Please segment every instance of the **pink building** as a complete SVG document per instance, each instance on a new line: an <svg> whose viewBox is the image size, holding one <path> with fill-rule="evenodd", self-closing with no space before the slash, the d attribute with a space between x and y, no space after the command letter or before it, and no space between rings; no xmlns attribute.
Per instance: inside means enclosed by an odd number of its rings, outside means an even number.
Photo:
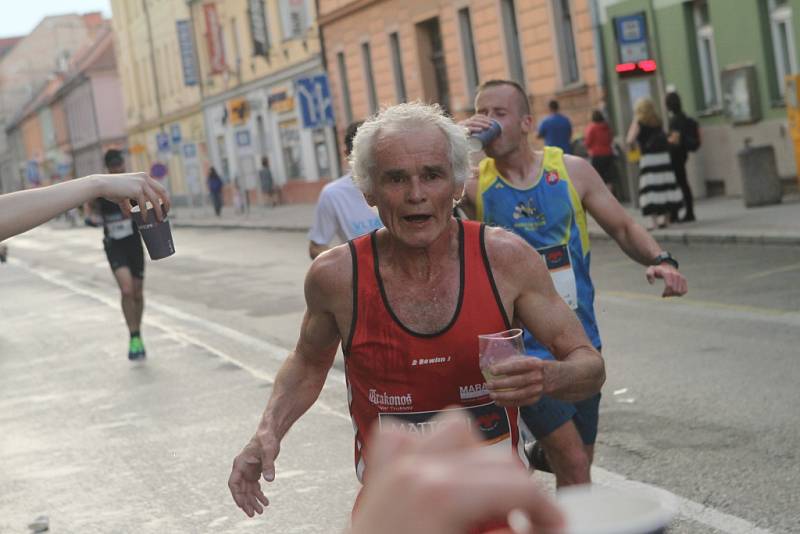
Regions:
<svg viewBox="0 0 800 534"><path fill-rule="evenodd" d="M52 105L62 107L71 145L72 161L75 176L104 172L102 155L109 147L124 148L125 139L122 91L116 68L113 34L110 25L100 33L96 41L77 54L67 75L63 85L55 95Z"/></svg>

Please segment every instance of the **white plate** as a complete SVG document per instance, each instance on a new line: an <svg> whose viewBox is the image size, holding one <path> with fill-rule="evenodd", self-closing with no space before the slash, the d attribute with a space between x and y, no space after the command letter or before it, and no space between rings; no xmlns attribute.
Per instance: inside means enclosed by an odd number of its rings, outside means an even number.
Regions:
<svg viewBox="0 0 800 534"><path fill-rule="evenodd" d="M675 512L665 503L655 496L638 492L618 490L596 485L592 485L570 487L559 490L556 496L559 504L567 519L567 534L647 534L668 526Z"/></svg>

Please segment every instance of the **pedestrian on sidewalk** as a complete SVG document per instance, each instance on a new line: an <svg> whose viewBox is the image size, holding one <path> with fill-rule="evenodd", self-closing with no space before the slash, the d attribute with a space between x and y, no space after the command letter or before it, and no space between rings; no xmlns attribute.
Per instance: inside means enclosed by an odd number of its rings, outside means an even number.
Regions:
<svg viewBox="0 0 800 534"><path fill-rule="evenodd" d="M130 335L128 356L129 360L145 359L146 353L141 337L140 331L144 306L143 290L144 276L144 252L140 234L134 221L122 209L118 204L101 197L90 204L92 209L102 220L104 237L103 244L109 264L121 294L121 307ZM104 160L108 174L125 174L125 164L121 150L111 149L105 153Z"/></svg>
<svg viewBox="0 0 800 534"><path fill-rule="evenodd" d="M336 236L343 243L383 226L378 213L366 203L363 192L353 183L352 173L348 172L322 189L314 214L314 222L309 233L309 253L312 260L330 247ZM350 157L354 137L361 122L354 122L347 127L344 140L346 157Z"/></svg>
<svg viewBox="0 0 800 534"><path fill-rule="evenodd" d="M277 373L272 392L255 433L234 461L228 483L234 501L249 516L262 513L268 502L258 481L275 481L276 461L285 434L319 397L340 345L346 357L347 397L355 431L354 462L358 479L370 481L371 433L378 423L402 427L414 433L426 433L434 416L445 411L457 414L462 423L472 417L488 423L475 426L485 446L508 458L519 453L518 406L536 402L544 392L556 398L578 400L597 394L604 380L604 361L589 341L573 313L555 291L543 262L526 243L502 228L488 228L474 221L459 221L452 216L453 203L470 171L466 134L436 104L406 103L384 109L360 127L353 143L353 177L371 205L376 206L386 227L323 253L312 264L305 279L306 310L297 344ZM555 360L516 357L488 368L495 378L485 381L476 358L477 335L506 330L518 322L531 329L542 342L554 348ZM358 516L358 496L354 512Z"/></svg>
<svg viewBox="0 0 800 534"><path fill-rule="evenodd" d="M679 218L677 209L671 213L673 221L681 223L696 221L693 206L693 197L686 170L686 163L688 159L688 153L696 151L700 146L700 137L698 124L695 120L684 113L680 97L677 92L669 92L665 98L665 105L669 114L669 129L668 138L670 155L677 182L682 192L686 211L683 218Z"/></svg>
<svg viewBox="0 0 800 534"><path fill-rule="evenodd" d="M214 167L211 165L207 179L207 184L214 208L215 215L220 218L221 212L223 200L223 183L221 178Z"/></svg>
<svg viewBox="0 0 800 534"><path fill-rule="evenodd" d="M654 102L648 98L641 98L634 105L635 120L630 125L626 139L629 146L638 145L641 155L639 166L639 203L643 216L652 218L648 229L665 228L669 225L671 216L683 206L683 196L676 180L669 149L669 144L663 129L661 117L657 113Z"/></svg>
<svg viewBox="0 0 800 534"><path fill-rule="evenodd" d="M262 195L266 202L268 202L273 207L279 204L279 192L276 188L271 170L269 164L269 157L263 156L261 162L261 167L259 171L259 178Z"/></svg>
<svg viewBox="0 0 800 534"><path fill-rule="evenodd" d="M551 146L560 148L566 154L572 154L571 142L572 138L572 125L569 118L559 112L559 104L557 100L551 100L548 104L549 114L540 124L538 130L538 138L543 139L545 146Z"/></svg>
<svg viewBox="0 0 800 534"><path fill-rule="evenodd" d="M591 121L585 128L584 143L590 157L591 164L601 177L611 193L614 194L614 188L618 178L616 163L613 148L613 133L601 110L594 110L592 114Z"/></svg>
<svg viewBox="0 0 800 534"><path fill-rule="evenodd" d="M644 275L651 284L658 278L664 280L663 297L680 296L687 292L686 280L678 270L678 264L628 213L611 194L592 166L581 157L565 155L558 147L545 147L543 151L532 150L528 140L534 125L526 92L518 83L510 80L489 80L478 88L475 104L476 114L462 123L472 133L491 128L493 119L501 124L501 134L484 147L485 158L480 162L478 174L467 182L460 204L469 216L489 225L511 229L542 255L529 260L545 265L559 294L576 315L593 347L599 351L602 345L594 309L594 288L590 273L591 254L586 212L597 221L631 259L647 267ZM557 399L545 394L539 402L520 408L520 415L537 440L537 446L527 449L531 464L546 468L539 460L544 456L555 474L558 487L591 482L590 470L598 428L600 393L587 399ZM554 358L551 347L532 332L525 330L525 347L528 354L549 362Z"/></svg>

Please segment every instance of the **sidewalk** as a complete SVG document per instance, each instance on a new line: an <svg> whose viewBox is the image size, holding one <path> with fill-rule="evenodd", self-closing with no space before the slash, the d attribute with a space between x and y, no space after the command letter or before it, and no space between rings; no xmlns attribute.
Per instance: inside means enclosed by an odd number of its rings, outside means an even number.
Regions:
<svg viewBox="0 0 800 534"><path fill-rule="evenodd" d="M673 225L666 229L653 231L653 235L660 242L707 243L736 243L794 245L800 246L800 194L784 197L782 204L755 208L745 208L741 198L721 197L697 200L695 204L697 222ZM307 232L313 221L314 204L293 204L274 207L252 206L248 214L236 214L231 206L224 207L221 218L215 217L211 206L197 207L174 207L170 215L172 223L177 227L254 229L262 230ZM597 223L590 216L590 233L593 239L609 239ZM639 223L645 224L638 210L627 209Z"/></svg>

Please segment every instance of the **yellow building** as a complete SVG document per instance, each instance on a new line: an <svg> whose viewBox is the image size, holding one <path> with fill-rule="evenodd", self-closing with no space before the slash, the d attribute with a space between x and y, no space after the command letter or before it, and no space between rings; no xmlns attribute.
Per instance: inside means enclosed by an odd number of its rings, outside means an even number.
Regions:
<svg viewBox="0 0 800 534"><path fill-rule="evenodd" d="M204 94L203 105L210 159L223 178L241 191L246 190L251 202L260 199L259 169L263 157L267 156L274 180L281 187L283 202L307 202L315 200L322 186L337 175L338 166L330 93L322 62L313 0L190 0L201 82Z"/></svg>
<svg viewBox="0 0 800 534"><path fill-rule="evenodd" d="M206 193L204 177L209 164L202 109L202 87L197 68L190 9L185 0L147 1L112 0L112 21L117 40L116 45L118 68L123 88L129 155L128 167L133 170L150 172L157 177L165 171L163 179L177 205L201 203Z"/></svg>

